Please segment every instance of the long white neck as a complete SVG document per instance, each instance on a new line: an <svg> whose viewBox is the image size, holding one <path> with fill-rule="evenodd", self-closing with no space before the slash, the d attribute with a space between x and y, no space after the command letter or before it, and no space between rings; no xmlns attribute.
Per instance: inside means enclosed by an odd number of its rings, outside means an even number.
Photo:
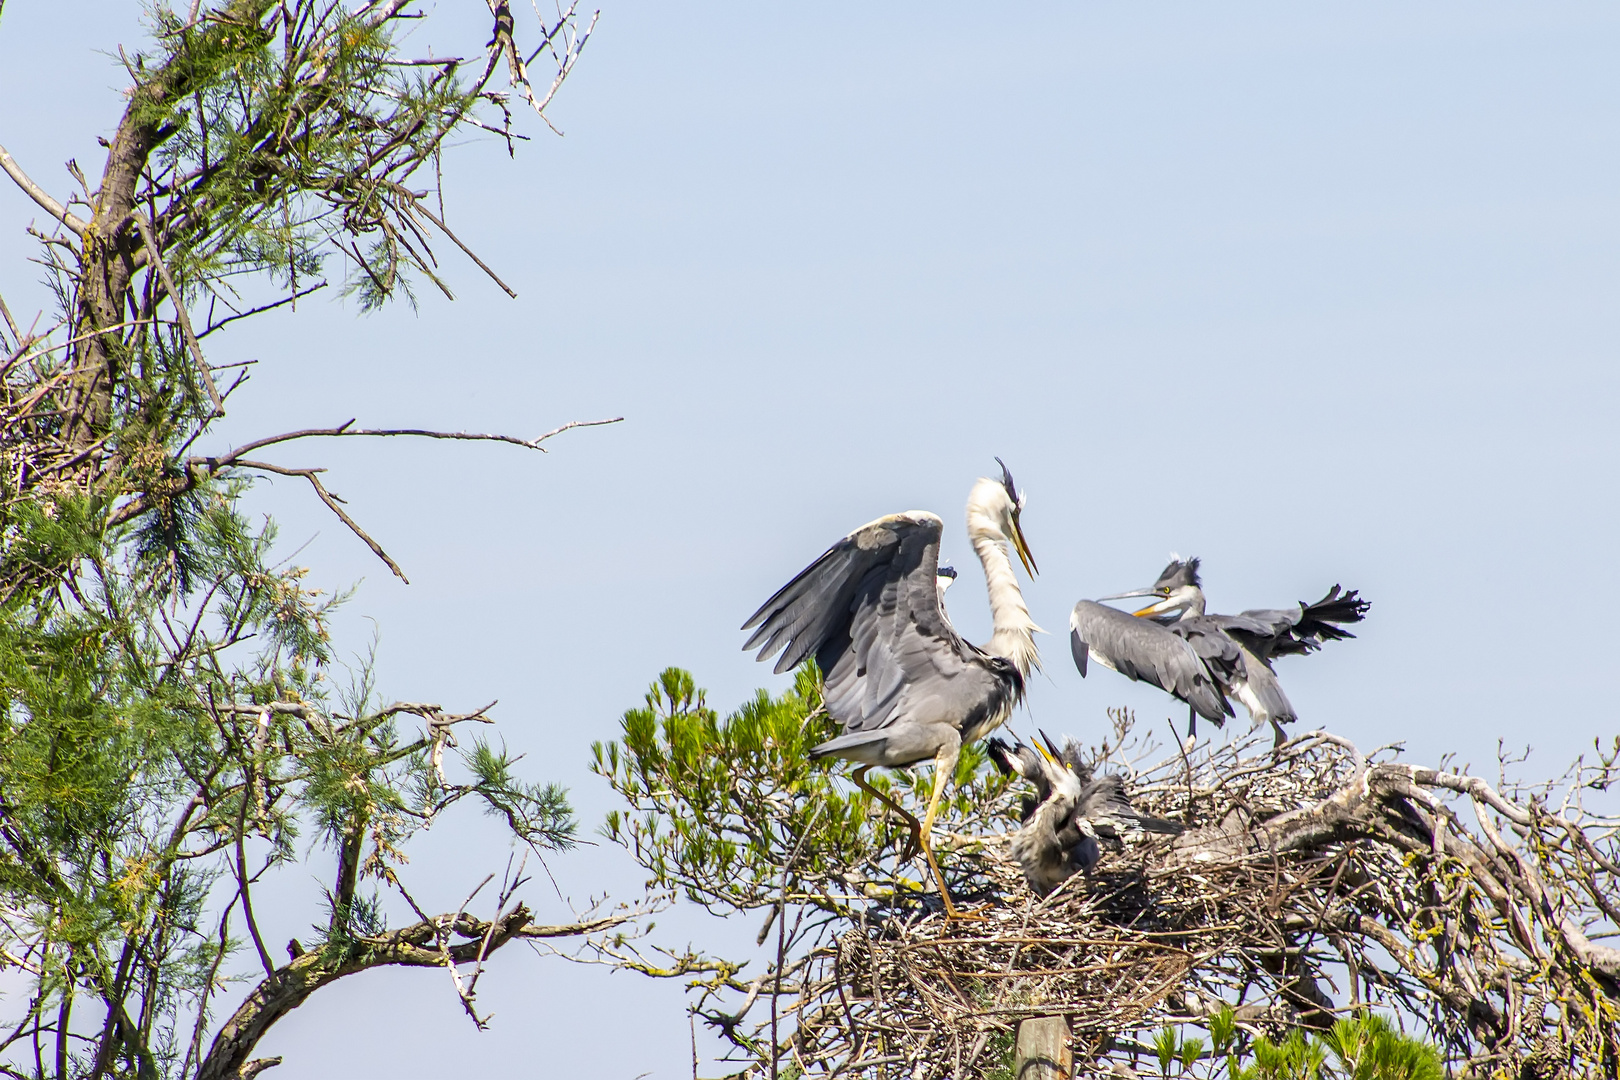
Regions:
<svg viewBox="0 0 1620 1080"><path fill-rule="evenodd" d="M1016 579L1006 543L1001 539L999 530L976 521L970 509L969 520L970 540L984 568L993 625L993 636L984 647L986 652L1008 658L1026 678L1032 669L1041 670L1039 655L1032 635L1041 629L1033 622Z"/></svg>

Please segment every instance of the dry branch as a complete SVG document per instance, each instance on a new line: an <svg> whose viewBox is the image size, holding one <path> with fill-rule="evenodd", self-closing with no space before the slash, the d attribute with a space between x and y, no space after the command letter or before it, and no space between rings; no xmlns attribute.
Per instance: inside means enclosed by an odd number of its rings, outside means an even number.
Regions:
<svg viewBox="0 0 1620 1080"><path fill-rule="evenodd" d="M493 920L479 920L463 911L426 920L383 935L361 939L348 948L311 951L297 957L262 980L222 1026L197 1073L197 1080L233 1080L246 1065L248 1056L271 1025L304 1002L315 991L348 975L383 966L446 967L478 961L516 939L545 937L583 936L622 926L645 914L644 908L557 926L531 926L529 909L522 904ZM464 939L460 944L436 946L450 932Z"/></svg>
<svg viewBox="0 0 1620 1080"><path fill-rule="evenodd" d="M23 191L54 218L69 228L77 235L82 236L88 227L87 223L69 211L28 176L4 147L0 145L0 166Z"/></svg>

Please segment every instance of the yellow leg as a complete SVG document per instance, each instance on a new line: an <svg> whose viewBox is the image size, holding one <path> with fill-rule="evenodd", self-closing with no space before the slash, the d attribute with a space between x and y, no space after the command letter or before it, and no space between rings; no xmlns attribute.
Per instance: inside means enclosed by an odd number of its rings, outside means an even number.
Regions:
<svg viewBox="0 0 1620 1080"><path fill-rule="evenodd" d="M865 779L872 766L863 764L850 775L856 786L892 810L904 820L911 834L907 850L901 855L902 861L912 858L922 844L923 829L916 818L890 797L872 786Z"/></svg>
<svg viewBox="0 0 1620 1080"><path fill-rule="evenodd" d="M933 790L921 829L923 841L923 850L938 885L947 920L964 920L982 918L984 916L961 911L953 903L944 877L932 851L931 831L945 786L953 775L958 761L960 744L939 749L936 755Z"/></svg>

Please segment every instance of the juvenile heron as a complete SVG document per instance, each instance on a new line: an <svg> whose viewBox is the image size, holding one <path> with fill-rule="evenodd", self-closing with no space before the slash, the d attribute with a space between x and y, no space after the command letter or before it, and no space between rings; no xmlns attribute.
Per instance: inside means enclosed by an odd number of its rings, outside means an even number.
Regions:
<svg viewBox="0 0 1620 1080"><path fill-rule="evenodd" d="M1297 720L1297 714L1281 687L1271 663L1272 657L1313 652L1325 641L1355 637L1342 625L1361 621L1370 606L1355 590L1343 591L1337 583L1319 602L1282 609L1253 609L1237 615L1206 614L1197 558L1182 560L1174 557L1153 585L1103 598L1109 600L1152 596L1155 602L1133 613L1143 624L1156 626L1188 644L1223 695L1234 697L1244 705L1254 724L1271 723L1279 747L1285 738L1283 724ZM1219 724L1225 719L1195 707L1190 713L1189 734L1195 734L1196 715L1203 715Z"/></svg>
<svg viewBox="0 0 1620 1080"><path fill-rule="evenodd" d="M1004 775L1018 774L1035 785L1037 795L1023 799L1023 823L1009 845L1033 891L1043 897L1076 872L1089 873L1100 859L1103 844L1118 848L1122 841L1139 841L1149 833L1179 835L1184 828L1178 823L1141 814L1131 806L1123 777L1116 774L1097 775L1082 757L1079 746L1068 738L1059 750L1043 733L1047 754L1020 742L1013 747L996 737L986 744L992 760Z"/></svg>
<svg viewBox="0 0 1620 1080"><path fill-rule="evenodd" d="M947 779L953 774L963 743L977 740L1004 722L1024 692L1025 675L1039 663L1032 635L1037 630L1021 598L1006 545L1010 543L1030 574L1037 572L1019 523L1023 501L1003 463L1003 479L977 481L967 506L968 533L985 568L995 633L985 649L965 641L953 628L942 606L942 591L955 574L941 575L938 560L943 521L925 510L894 514L864 525L836 544L767 601L742 627L755 630L743 648L759 648L759 661L780 653L773 670L784 673L813 655L823 674L823 705L844 733L811 749L812 758L833 756L856 762L855 784L905 817L937 880L948 917L958 917L928 840ZM903 767L931 759L936 764L931 797L922 823L865 781L874 766Z"/></svg>

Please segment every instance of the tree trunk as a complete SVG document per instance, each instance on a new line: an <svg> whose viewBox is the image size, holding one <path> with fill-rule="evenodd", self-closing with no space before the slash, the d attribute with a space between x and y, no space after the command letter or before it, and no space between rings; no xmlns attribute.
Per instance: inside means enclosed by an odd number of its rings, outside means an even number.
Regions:
<svg viewBox="0 0 1620 1080"><path fill-rule="evenodd" d="M1018 1026L1016 1038L1014 1072L1015 1080L1069 1080L1072 1074L1072 1055L1069 1045L1070 1029L1067 1019L1060 1015L1025 1019Z"/></svg>

